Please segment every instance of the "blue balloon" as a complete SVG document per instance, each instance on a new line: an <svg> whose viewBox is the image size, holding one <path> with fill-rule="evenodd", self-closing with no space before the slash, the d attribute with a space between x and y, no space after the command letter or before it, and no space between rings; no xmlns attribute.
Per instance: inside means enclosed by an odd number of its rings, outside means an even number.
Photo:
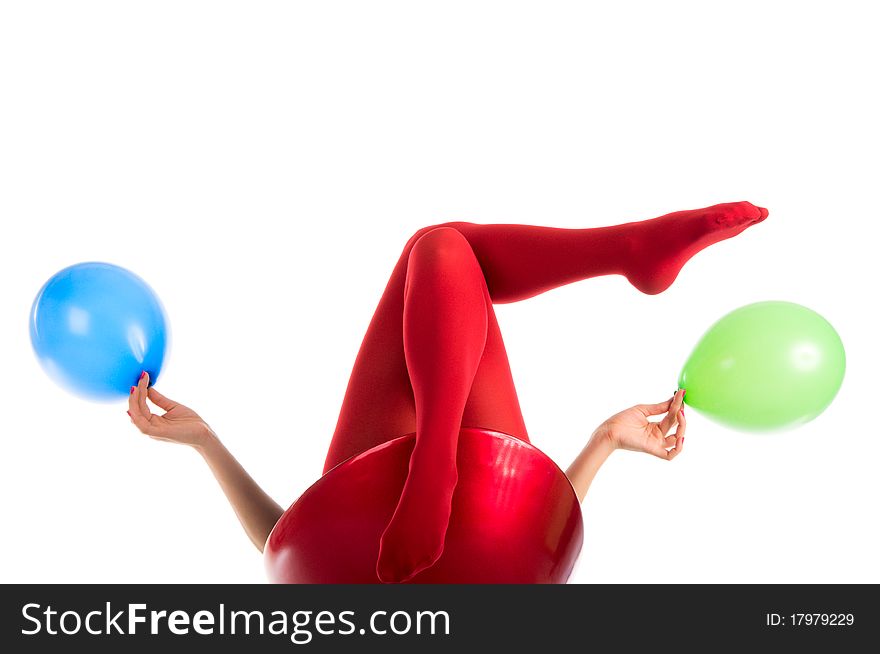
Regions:
<svg viewBox="0 0 880 654"><path fill-rule="evenodd" d="M82 397L96 401L109 401L127 397L131 386L136 384L143 370L148 372L152 383L159 377L168 346L168 330L165 312L157 296L141 278L126 269L108 263L88 262L70 266L53 275L40 290L33 304L30 319L30 337L35 352L46 373L62 386Z"/></svg>

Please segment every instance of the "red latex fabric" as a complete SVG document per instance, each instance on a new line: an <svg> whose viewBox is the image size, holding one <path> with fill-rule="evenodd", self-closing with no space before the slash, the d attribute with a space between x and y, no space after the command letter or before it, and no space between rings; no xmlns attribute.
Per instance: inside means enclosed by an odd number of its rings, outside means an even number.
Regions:
<svg viewBox="0 0 880 654"><path fill-rule="evenodd" d="M458 436L457 481L442 556L432 565L407 580L407 584L565 583L571 574L583 542L583 523L580 504L569 479L543 452L520 439L489 430L462 428ZM380 584L376 569L380 538L396 508L407 476L416 434L410 434L389 441L346 460L318 479L280 518L266 543L264 560L269 580L276 583L317 584Z"/></svg>

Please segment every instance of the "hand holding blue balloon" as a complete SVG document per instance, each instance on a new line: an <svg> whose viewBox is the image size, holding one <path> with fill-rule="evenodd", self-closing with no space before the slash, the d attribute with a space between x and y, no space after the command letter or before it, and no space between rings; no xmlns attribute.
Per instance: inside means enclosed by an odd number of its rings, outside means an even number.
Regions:
<svg viewBox="0 0 880 654"><path fill-rule="evenodd" d="M34 350L44 370L58 383L81 397L96 401L109 401L127 397L131 386L136 385L142 371L147 371L154 382L159 376L168 346L168 328L165 312L156 294L141 278L126 269L107 263L90 262L73 265L54 274L40 290L33 304L30 319L30 335Z"/></svg>

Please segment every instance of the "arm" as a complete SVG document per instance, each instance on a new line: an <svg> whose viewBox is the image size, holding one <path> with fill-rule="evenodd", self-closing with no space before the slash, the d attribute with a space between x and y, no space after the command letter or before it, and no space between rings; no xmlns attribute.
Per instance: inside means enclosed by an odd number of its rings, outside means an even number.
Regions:
<svg viewBox="0 0 880 654"><path fill-rule="evenodd" d="M574 488L580 501L584 499L593 479L601 466L614 450L623 449L646 452L668 461L672 460L682 451L686 427L683 408L684 390L678 390L670 400L656 404L634 406L609 418L598 427L584 448L565 472ZM649 416L667 414L658 422L648 421ZM675 425L679 425L674 433L669 433Z"/></svg>
<svg viewBox="0 0 880 654"><path fill-rule="evenodd" d="M129 400L129 416L140 431L155 439L189 445L201 455L211 470L248 536L261 552L272 529L282 514L284 510L265 493L225 447L210 427L192 410L167 398L149 386L149 374L143 373L137 385L133 387ZM166 412L162 415L153 414L147 404L147 398Z"/></svg>
<svg viewBox="0 0 880 654"><path fill-rule="evenodd" d="M196 448L209 466L239 520L253 544L262 552L269 535L274 526L283 513L283 509L270 497L259 486L213 433L202 446Z"/></svg>

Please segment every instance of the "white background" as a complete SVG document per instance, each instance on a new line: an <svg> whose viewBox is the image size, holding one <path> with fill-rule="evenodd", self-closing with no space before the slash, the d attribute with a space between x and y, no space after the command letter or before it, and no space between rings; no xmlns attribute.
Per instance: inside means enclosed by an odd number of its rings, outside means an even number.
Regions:
<svg viewBox="0 0 880 654"><path fill-rule="evenodd" d="M130 424L123 404L93 405L65 394L42 373L31 351L26 323L32 298L49 275L74 262L106 259L146 277L167 306L174 344L158 388L202 413L257 480L285 507L319 476L356 351L392 267L408 236L422 225L459 220L581 227L621 222L746 198L771 210L768 221L693 258L669 292L644 297L618 277L589 280L497 310L532 440L565 468L600 421L630 404L667 399L688 352L709 324L731 309L759 299L784 299L809 305L835 324L847 348L849 370L837 400L822 417L795 432L759 436L728 431L691 412L686 452L673 463L621 451L600 472L584 505L586 541L573 582L880 582L878 491L876 260L878 158L877 23L868 3L744 2L489 3L469 2L9 2L0 9L0 281L3 290L0 341L1 581L240 582L264 580L263 565L197 454L143 437Z"/></svg>

